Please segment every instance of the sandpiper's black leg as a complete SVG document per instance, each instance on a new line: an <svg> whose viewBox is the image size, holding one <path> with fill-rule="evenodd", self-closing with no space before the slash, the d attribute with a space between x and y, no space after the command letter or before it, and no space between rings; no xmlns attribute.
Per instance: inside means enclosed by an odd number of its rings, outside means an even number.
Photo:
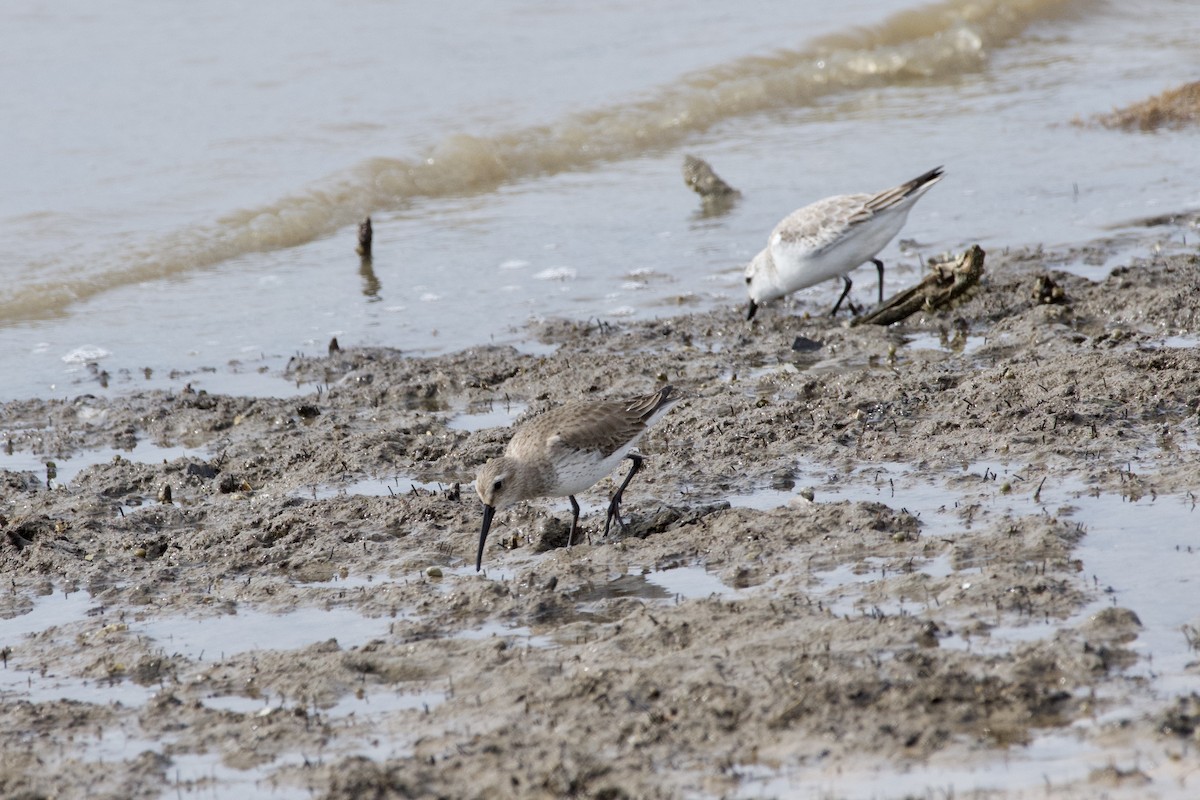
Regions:
<svg viewBox="0 0 1200 800"><path fill-rule="evenodd" d="M844 289L841 295L831 311L829 316L836 316L837 313L842 303L846 298L850 291L852 283L848 275L843 275ZM853 312L853 305L851 302L851 309Z"/></svg>
<svg viewBox="0 0 1200 800"><path fill-rule="evenodd" d="M619 514L619 508L623 496L623 492L642 465L643 457L636 454L629 454L625 457L632 462L632 467L619 488L614 494L611 500L606 518L605 534L607 538L611 523L614 518L623 529L625 525Z"/></svg>
<svg viewBox="0 0 1200 800"><path fill-rule="evenodd" d="M573 516L569 532L567 545L568 549L572 546L577 528L580 512L580 508L575 497L572 494L569 498L573 512ZM589 544L590 542L590 534L589 536Z"/></svg>
<svg viewBox="0 0 1200 800"><path fill-rule="evenodd" d="M879 303L882 307L884 296L884 266L882 261L878 259L871 259L877 269L879 280L878 284L879 292Z"/></svg>

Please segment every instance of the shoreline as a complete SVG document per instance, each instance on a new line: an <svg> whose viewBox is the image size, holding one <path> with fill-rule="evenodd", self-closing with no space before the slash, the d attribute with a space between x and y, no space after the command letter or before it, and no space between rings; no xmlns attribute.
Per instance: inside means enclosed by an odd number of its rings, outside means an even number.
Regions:
<svg viewBox="0 0 1200 800"><path fill-rule="evenodd" d="M165 390L2 403L12 449L53 454L119 451L51 491L37 472L5 472L0 508L4 529L5 625L50 620L31 637L6 636L8 673L30 683L6 682L0 792L155 797L168 790L225 790L241 781L329 798L431 794L458 796L735 796L821 784L834 797L887 792L886 773L930 768L928 788L940 787L937 768L1015 761L1056 735L1080 743L1059 776L1016 770L976 796L1015 796L1053 785L1057 796L1182 797L1195 790L1200 704L1138 675L1156 622L1129 587L1100 585L1086 558L1112 498L1191 524L1186 499L1199 482L1200 272L1194 246L1120 265L1099 283L1054 268L1070 258L1107 260L1120 246L1101 240L1067 254L1029 250L987 254L982 288L950 312L884 329L795 315L790 303L764 308L751 326L732 308L613 325L551 320L530 329L540 347L485 346L419 359L382 347L291 359L284 375L321 389L281 399ZM688 395L642 442L646 465L624 497L629 530L607 542L560 549L569 513L555 499L524 504L497 515L481 577L472 572L480 509L469 482L479 464L503 448L511 421L575 397L643 392L669 381ZM1180 636L1177 652L1153 654L1170 679L1195 690L1200 675ZM1128 566L1129 579L1198 555L1165 547ZM583 526L596 533L611 480L580 496ZM188 451L139 463L135 443ZM281 628L312 630L302 645L278 637ZM1038 276L1048 276L1062 292L1035 295ZM128 745L115 755L102 745L122 736Z"/></svg>

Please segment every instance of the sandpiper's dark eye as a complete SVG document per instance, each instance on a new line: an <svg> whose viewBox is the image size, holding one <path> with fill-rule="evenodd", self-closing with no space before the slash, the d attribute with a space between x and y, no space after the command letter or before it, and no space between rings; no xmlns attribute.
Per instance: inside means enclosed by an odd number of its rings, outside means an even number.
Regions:
<svg viewBox="0 0 1200 800"><path fill-rule="evenodd" d="M745 282L747 285L751 284L752 280L753 279L749 276L745 277Z"/></svg>
<svg viewBox="0 0 1200 800"><path fill-rule="evenodd" d="M499 491L502 489L503 481L502 479L496 479L493 484L493 491Z"/></svg>

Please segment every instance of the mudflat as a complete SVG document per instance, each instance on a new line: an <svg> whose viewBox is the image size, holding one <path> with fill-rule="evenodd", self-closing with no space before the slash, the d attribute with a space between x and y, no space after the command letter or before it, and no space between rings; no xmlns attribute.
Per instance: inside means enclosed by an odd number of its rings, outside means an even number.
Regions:
<svg viewBox="0 0 1200 800"><path fill-rule="evenodd" d="M1125 258L1097 283L1061 268L1069 264L1107 264L1128 242L1104 241L1070 252L988 252L980 288L951 311L915 315L895 327L852 326L778 302L747 323L741 306L638 323L548 321L530 328L529 347L482 347L432 358L350 347L289 362L286 375L307 393L275 399L163 390L14 401L0 407L8 450L60 461L116 451L63 481L40 470L0 472L3 655L0 796L535 797L933 796L965 769L1019 760L1048 736L1074 743L1081 755L1054 766L996 773L962 796L1185 797L1200 787L1200 696L1159 692L1138 670L1139 611L1097 580L1077 554L1090 529L1076 517L1076 497L1115 496L1133 504L1188 497L1200 486L1200 260L1193 245L1154 250L1160 230L1149 228L1142 257ZM480 575L473 568L482 510L470 481L521 421L566 399L645 393L669 381L687 395L641 442L646 464L624 495L627 528L601 540L609 479L579 498L593 543L562 547L571 510L564 499L537 500L497 514ZM1184 501L1178 525L1200 529Z"/></svg>

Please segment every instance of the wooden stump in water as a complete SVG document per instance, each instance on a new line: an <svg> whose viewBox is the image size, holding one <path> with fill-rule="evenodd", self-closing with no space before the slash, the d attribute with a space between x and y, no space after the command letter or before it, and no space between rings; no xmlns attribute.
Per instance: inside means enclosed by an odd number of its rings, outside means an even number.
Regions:
<svg viewBox="0 0 1200 800"><path fill-rule="evenodd" d="M683 170L685 183L704 198L715 197L724 197L740 195L739 191L730 186L717 175L706 161L689 155L685 155Z"/></svg>
<svg viewBox="0 0 1200 800"><path fill-rule="evenodd" d="M356 251L359 255L365 258L370 258L372 251L373 230L370 217L367 217L358 227L358 243Z"/></svg>
<svg viewBox="0 0 1200 800"><path fill-rule="evenodd" d="M728 211L742 194L721 179L704 160L686 154L684 161L683 172L685 183L702 197L702 216L718 216Z"/></svg>

